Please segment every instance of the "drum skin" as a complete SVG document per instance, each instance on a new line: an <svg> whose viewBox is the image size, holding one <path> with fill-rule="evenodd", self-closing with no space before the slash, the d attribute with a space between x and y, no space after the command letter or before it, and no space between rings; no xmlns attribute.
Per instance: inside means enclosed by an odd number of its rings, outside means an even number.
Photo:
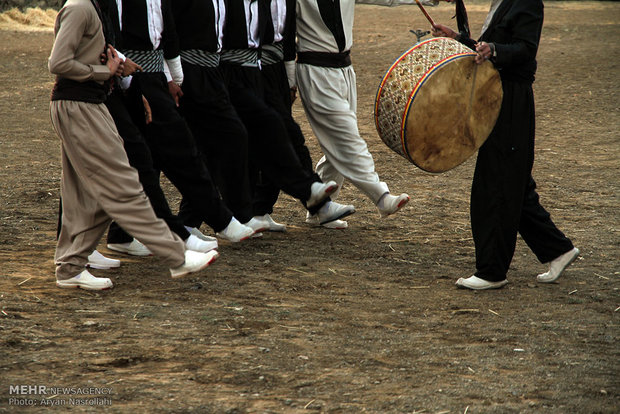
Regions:
<svg viewBox="0 0 620 414"><path fill-rule="evenodd" d="M479 65L474 62L476 53L455 40L447 38L435 38L417 44L396 60L386 73L378 90L375 102L375 122L379 135L386 145L423 170L434 173L447 171L466 161L487 139L494 126L499 114L503 94L500 75L491 62L487 61Z"/></svg>

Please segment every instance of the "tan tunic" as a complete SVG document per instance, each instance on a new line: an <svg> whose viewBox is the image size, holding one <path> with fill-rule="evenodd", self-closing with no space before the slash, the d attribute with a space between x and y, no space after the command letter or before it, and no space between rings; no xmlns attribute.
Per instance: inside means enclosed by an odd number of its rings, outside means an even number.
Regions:
<svg viewBox="0 0 620 414"><path fill-rule="evenodd" d="M48 61L48 66L51 73L62 77L82 82L92 80L102 83L110 77L110 72L107 66L102 64L100 59L105 47L105 42L100 19L90 0L68 0L57 16L55 27L55 33L56 37L52 51Z"/></svg>

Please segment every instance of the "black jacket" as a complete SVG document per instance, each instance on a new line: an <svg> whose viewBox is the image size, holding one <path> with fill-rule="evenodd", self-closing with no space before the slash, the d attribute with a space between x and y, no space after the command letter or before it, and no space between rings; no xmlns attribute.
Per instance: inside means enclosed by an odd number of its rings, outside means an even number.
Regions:
<svg viewBox="0 0 620 414"><path fill-rule="evenodd" d="M504 0L496 11L487 29L478 40L495 44L496 56L492 61L500 73L503 80L511 80L533 82L537 66L536 57L542 29L544 14L544 8L542 0ZM459 40L473 49L475 48L475 40L468 38Z"/></svg>

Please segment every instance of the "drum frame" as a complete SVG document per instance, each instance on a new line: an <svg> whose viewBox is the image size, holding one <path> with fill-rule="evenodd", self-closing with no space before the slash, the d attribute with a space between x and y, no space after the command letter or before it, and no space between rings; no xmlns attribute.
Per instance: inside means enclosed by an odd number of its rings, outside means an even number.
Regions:
<svg viewBox="0 0 620 414"><path fill-rule="evenodd" d="M400 146L402 153L395 151L418 167L428 172L442 172L447 170L430 170L421 166L413 159L412 155L413 151L409 151L407 139L407 126L411 109L416 97L430 77L448 64L457 60L466 58L471 59L478 55L473 51L467 51L453 54L436 62L432 63L412 88L410 93L401 95L407 99L400 121ZM375 99L374 108L375 125L382 139L391 149L395 150L395 146L398 146L394 135L397 131L393 128L390 133L393 138L387 140L383 138L383 133L379 118L379 107L381 98L393 71L398 67L400 63L417 49L429 43L436 42L442 38L432 38L417 44L406 51L397 58L385 73L378 88ZM388 140L392 143L390 146ZM477 65L474 70L477 70Z"/></svg>

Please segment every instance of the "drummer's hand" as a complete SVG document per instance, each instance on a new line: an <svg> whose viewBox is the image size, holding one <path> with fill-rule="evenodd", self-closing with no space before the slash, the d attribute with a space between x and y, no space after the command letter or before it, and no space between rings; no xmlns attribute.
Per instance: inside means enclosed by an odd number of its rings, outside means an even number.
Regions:
<svg viewBox="0 0 620 414"><path fill-rule="evenodd" d="M488 43L483 41L482 42L478 42L476 46L476 51L478 54L475 59L476 64L482 64L482 63L490 58L492 54L492 50Z"/></svg>
<svg viewBox="0 0 620 414"><path fill-rule="evenodd" d="M448 37L453 39L457 39L458 33L446 26L439 24L434 24L436 25L431 28L431 32L434 37Z"/></svg>

